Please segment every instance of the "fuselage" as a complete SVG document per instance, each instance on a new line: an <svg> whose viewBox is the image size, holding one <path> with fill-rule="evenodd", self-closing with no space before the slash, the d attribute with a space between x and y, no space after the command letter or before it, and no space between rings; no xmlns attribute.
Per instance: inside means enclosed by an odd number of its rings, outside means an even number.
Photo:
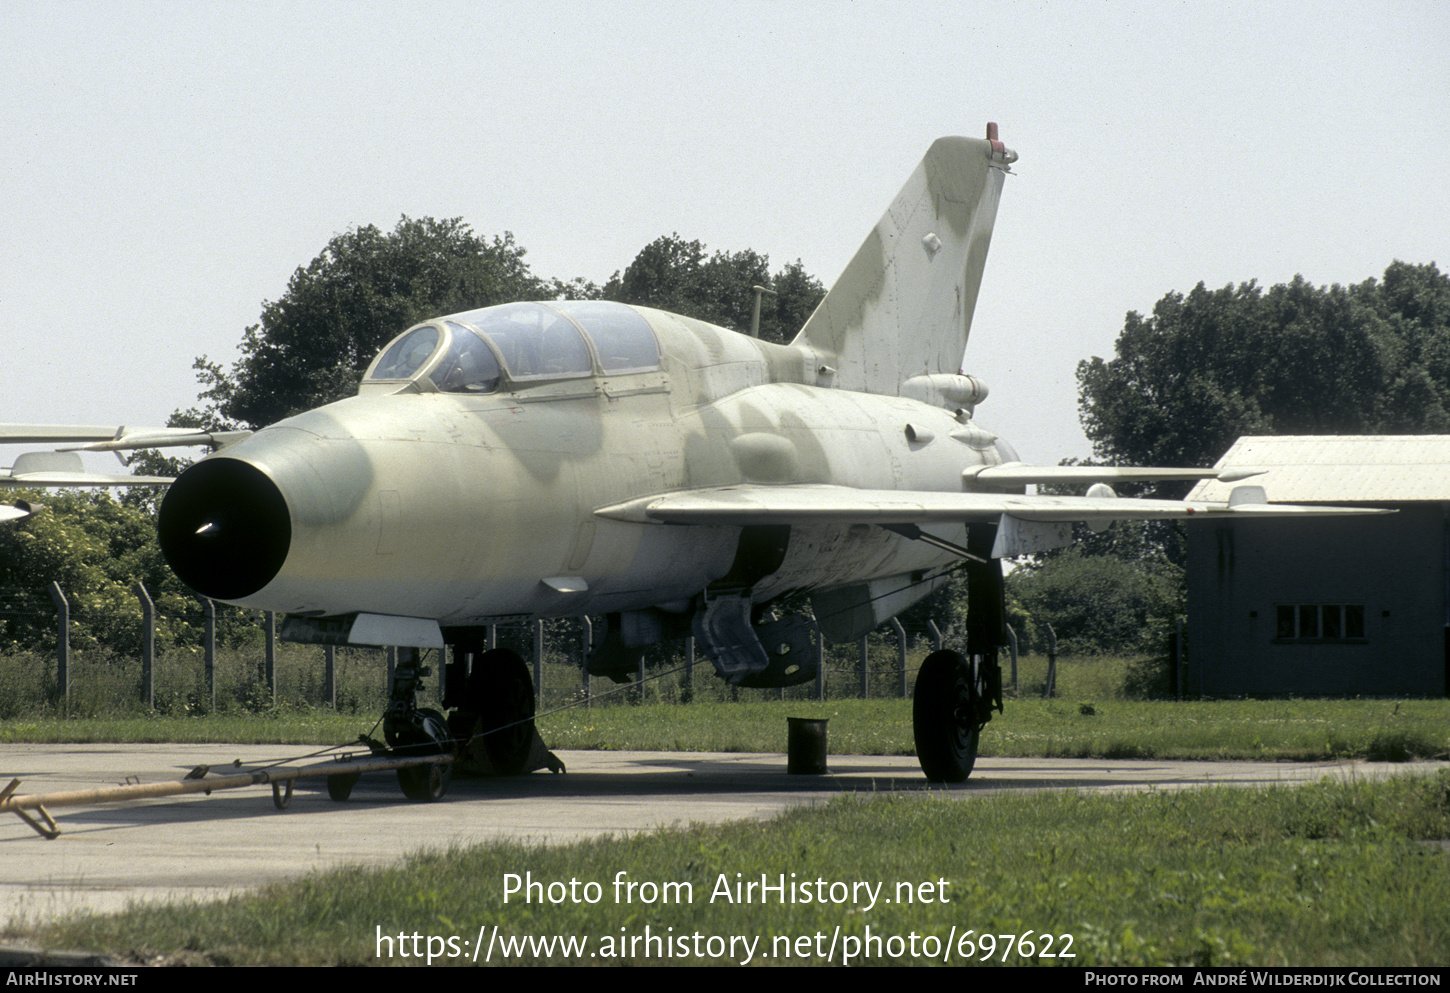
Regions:
<svg viewBox="0 0 1450 993"><path fill-rule="evenodd" d="M825 483L868 489L961 491L963 469L1013 458L992 434L940 402L838 390L807 349L766 343L691 319L643 308L590 304L572 312L559 303L581 331L587 350L568 340L557 350L574 358L561 364L518 354L519 340L487 310L429 322L440 340L425 359L406 360L408 340L422 353L431 340L416 327L383 350L357 396L279 422L197 464L179 478L160 511L163 549L181 577L204 595L245 606L316 617L363 612L435 619L446 628L533 617L607 613L656 607L683 612L707 586L730 573L741 539L740 527L643 524L600 517L594 510L643 496L735 484ZM865 524L793 527L784 560L751 589L756 603L795 590L823 590L882 577L941 569L952 555ZM630 323L630 335L652 335L657 360L637 341L620 346L609 327ZM531 314L512 306L510 328ZM481 331L487 352L464 334ZM456 387L461 367L474 385ZM626 359L605 352L633 347Z"/></svg>

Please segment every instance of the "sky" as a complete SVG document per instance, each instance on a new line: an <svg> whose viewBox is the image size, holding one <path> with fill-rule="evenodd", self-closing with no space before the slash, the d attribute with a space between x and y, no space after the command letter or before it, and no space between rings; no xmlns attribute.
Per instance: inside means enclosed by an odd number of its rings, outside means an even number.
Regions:
<svg viewBox="0 0 1450 993"><path fill-rule="evenodd" d="M193 360L202 355L230 367L245 329L334 235L368 223L389 230L401 216L460 217L485 237L512 231L537 276L605 280L658 236L675 233L715 250L764 252L775 267L798 259L829 287L937 136L982 136L990 119L1019 158L1004 190L964 368L992 388L976 416L1035 463L1091 454L1079 424L1075 370L1080 360L1110 355L1127 311L1147 313L1164 294L1249 281L1354 284L1380 275L1392 260L1450 265L1450 11L1444 2L1172 3L818 2L558 2L81 2L0 0L0 312L7 358L0 421L154 426L198 400Z"/></svg>

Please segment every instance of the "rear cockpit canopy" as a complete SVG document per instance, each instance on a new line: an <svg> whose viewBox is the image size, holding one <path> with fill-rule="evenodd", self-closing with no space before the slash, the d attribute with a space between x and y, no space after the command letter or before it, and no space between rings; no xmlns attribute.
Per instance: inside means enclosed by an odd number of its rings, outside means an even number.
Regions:
<svg viewBox="0 0 1450 993"><path fill-rule="evenodd" d="M454 314L409 329L384 348L363 377L362 391L372 384L425 383L444 393L493 393L505 382L521 384L658 370L661 356L653 330L640 314L626 305L599 301L559 301L548 303L514 303Z"/></svg>

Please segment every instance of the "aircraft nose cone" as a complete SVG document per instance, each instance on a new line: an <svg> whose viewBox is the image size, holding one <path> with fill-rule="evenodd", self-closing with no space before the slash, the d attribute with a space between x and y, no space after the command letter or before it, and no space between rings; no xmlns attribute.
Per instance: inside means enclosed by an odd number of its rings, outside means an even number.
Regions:
<svg viewBox="0 0 1450 993"><path fill-rule="evenodd" d="M203 460L183 472L169 490L158 513L158 539L167 562L180 579L197 592L211 599L234 600L249 596L267 585L282 570L291 542L291 523L287 503L276 484L261 470L242 460L223 457Z"/></svg>

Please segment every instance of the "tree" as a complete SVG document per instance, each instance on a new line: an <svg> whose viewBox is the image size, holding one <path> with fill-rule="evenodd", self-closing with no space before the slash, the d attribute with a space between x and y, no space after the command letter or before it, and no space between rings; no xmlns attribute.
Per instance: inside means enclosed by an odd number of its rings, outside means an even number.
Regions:
<svg viewBox="0 0 1450 993"><path fill-rule="evenodd" d="M775 277L773 285L777 297L765 299L773 304L770 314L771 323L767 326L766 317L762 316L762 338L783 343L795 337L825 296L825 288L820 281L806 272L802 263L799 259L782 267Z"/></svg>
<svg viewBox="0 0 1450 993"><path fill-rule="evenodd" d="M289 415L352 395L367 364L387 341L420 319L520 299L541 299L573 284L550 283L533 275L524 260L525 251L507 233L490 241L475 235L461 219L402 218L390 234L368 225L335 236L310 264L295 271L282 298L264 304L260 322L246 329L238 361L229 372L203 357L197 363L207 409L192 413L214 426L242 424L258 428Z"/></svg>
<svg viewBox="0 0 1450 993"><path fill-rule="evenodd" d="M775 295L765 294L761 303L760 338L781 344L792 339L824 295L824 287L797 261L783 267L772 281L768 258L749 249L733 253L719 251L709 256L701 241L686 241L675 234L658 238L644 248L624 271L615 273L601 291L605 299L664 310L705 321L740 332L749 332L754 302L752 287L759 284L775 291Z"/></svg>
<svg viewBox="0 0 1450 993"><path fill-rule="evenodd" d="M1080 413L1097 458L1111 464L1212 465L1240 435L1260 433L1334 434L1436 432L1450 425L1450 280L1433 265L1415 266L1396 261L1387 268L1381 283L1371 279L1355 286L1314 287L1299 277L1264 291L1252 281L1210 292L1201 283L1186 296L1170 292L1157 303L1150 318L1130 311L1110 362L1095 357L1078 365Z"/></svg>
<svg viewBox="0 0 1450 993"><path fill-rule="evenodd" d="M3 635L6 646L54 645L56 630L48 592L50 581L58 582L72 604L72 644L79 648L101 645L130 653L139 645L142 613L131 584L141 580L162 613L158 633L163 642L189 639L195 633L176 615L197 610L197 602L166 567L156 543L154 525L147 513L114 500L106 491L67 491L31 496L47 505L43 512L0 530L0 589L41 609L7 612L3 620Z"/></svg>
<svg viewBox="0 0 1450 993"><path fill-rule="evenodd" d="M1160 560L1156 562L1129 562L1111 555L1091 555L1074 546L1057 555L1013 571L1007 578L1009 615L1020 626L1019 635L1024 647L1045 650L1045 624L1052 624L1060 651L1066 654L1135 654L1159 651L1175 617L1185 609L1181 568Z"/></svg>
<svg viewBox="0 0 1450 993"><path fill-rule="evenodd" d="M154 476L175 478L191 464L193 459L184 455L169 455L158 449L137 450L128 460L126 465L134 476ZM154 522L155 518L165 494L165 488L152 486L133 486L122 491L120 501L123 505L139 510ZM203 415L194 408L188 411L176 411L168 418L167 427L202 428ZM206 425L213 430L217 425Z"/></svg>
<svg viewBox="0 0 1450 993"><path fill-rule="evenodd" d="M1210 291L1201 283L1186 295L1171 292L1158 301L1149 318L1130 311L1110 362L1096 357L1078 364L1080 415L1098 461L1115 465L1208 466L1217 461L1241 434L1419 433L1445 431L1450 424L1450 282L1433 264L1418 266L1395 261L1382 276L1350 287L1316 287L1299 277L1264 291L1253 281ZM1077 527L1082 560L1102 555L1135 562L1150 573L1182 564L1186 554L1181 523L1121 522L1100 536ZM1124 490L1164 497L1182 497L1189 487L1180 483Z"/></svg>

